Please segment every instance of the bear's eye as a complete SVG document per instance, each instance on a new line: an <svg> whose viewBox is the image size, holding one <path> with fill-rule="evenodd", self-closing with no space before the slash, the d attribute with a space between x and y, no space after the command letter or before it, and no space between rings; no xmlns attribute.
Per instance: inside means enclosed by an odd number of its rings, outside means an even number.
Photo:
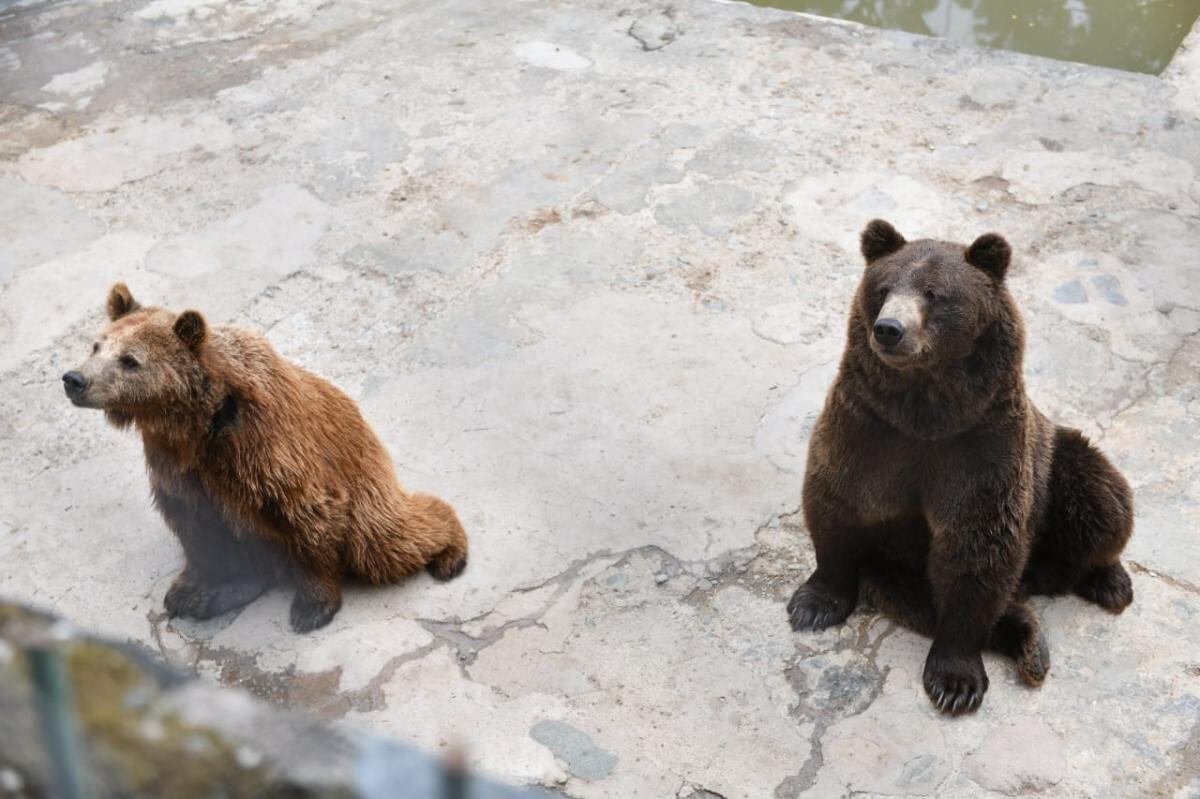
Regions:
<svg viewBox="0 0 1200 799"><path fill-rule="evenodd" d="M95 354L99 351L100 347L100 346L99 342L94 342L92 350L92 353Z"/></svg>
<svg viewBox="0 0 1200 799"><path fill-rule="evenodd" d="M924 295L925 299L930 302L935 302L939 299L939 295L935 291L931 290L925 290Z"/></svg>
<svg viewBox="0 0 1200 799"><path fill-rule="evenodd" d="M881 301L885 300L889 293L889 287L880 287L878 290L878 296Z"/></svg>
<svg viewBox="0 0 1200 799"><path fill-rule="evenodd" d="M137 369L140 365L138 361L134 356L126 354L120 357L119 361L122 366L127 369Z"/></svg>

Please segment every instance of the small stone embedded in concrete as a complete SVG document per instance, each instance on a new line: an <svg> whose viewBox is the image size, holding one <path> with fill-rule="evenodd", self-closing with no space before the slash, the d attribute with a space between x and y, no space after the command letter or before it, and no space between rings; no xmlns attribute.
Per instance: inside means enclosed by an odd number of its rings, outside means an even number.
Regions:
<svg viewBox="0 0 1200 799"><path fill-rule="evenodd" d="M546 720L537 723L530 731L530 735L553 752L556 758L564 763L573 776L588 781L600 780L610 775L617 762L617 757L597 747L590 736L569 724L560 721Z"/></svg>

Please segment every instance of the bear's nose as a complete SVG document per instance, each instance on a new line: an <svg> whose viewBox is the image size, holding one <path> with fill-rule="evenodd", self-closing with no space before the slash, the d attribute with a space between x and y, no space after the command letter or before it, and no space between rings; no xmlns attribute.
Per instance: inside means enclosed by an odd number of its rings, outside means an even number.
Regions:
<svg viewBox="0 0 1200 799"><path fill-rule="evenodd" d="M78 371L69 371L62 376L65 391L69 395L76 395L82 392L87 386L87 380L83 374Z"/></svg>
<svg viewBox="0 0 1200 799"><path fill-rule="evenodd" d="M874 337L880 344L886 347L893 347L901 341L905 333L905 329L902 323L898 319L878 319L873 327Z"/></svg>

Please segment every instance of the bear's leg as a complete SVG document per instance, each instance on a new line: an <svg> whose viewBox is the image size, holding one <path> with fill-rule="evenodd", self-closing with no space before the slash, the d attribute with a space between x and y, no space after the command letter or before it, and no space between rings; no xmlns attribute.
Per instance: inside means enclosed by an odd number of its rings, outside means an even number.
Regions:
<svg viewBox="0 0 1200 799"><path fill-rule="evenodd" d="M938 488L928 496L927 516L932 534L928 565L937 617L934 639L925 664L923 682L927 693L939 711L955 714L977 710L989 685L981 654L1015 593L1026 556L1022 497L1015 478L955 462L946 477L932 482Z"/></svg>
<svg viewBox="0 0 1200 799"><path fill-rule="evenodd" d="M1115 613L1123 611L1133 599L1132 584L1118 557L1132 534L1133 520L1132 492L1123 477L1101 453L1077 430L1059 427L1056 432L1047 511L1038 529L1033 550L1022 581L1022 592L1028 594L1057 594L1073 592Z"/></svg>
<svg viewBox="0 0 1200 799"><path fill-rule="evenodd" d="M426 569L435 579L446 581L456 578L465 570L467 564L468 546L467 536L452 506L439 498L423 494L416 494L411 497L410 503L414 512L419 514L429 532L428 538L435 550L435 554L426 562Z"/></svg>
<svg viewBox="0 0 1200 799"><path fill-rule="evenodd" d="M857 606L859 587L858 569L865 547L865 532L853 525L832 492L811 469L806 474L803 498L805 517L814 548L817 568L804 584L795 591L787 606L790 624L794 631L809 630L818 631L844 622Z"/></svg>
<svg viewBox="0 0 1200 799"><path fill-rule="evenodd" d="M374 514L361 514L364 521L358 528L341 533L351 544L345 551L347 572L368 583L378 585L395 583L424 568L438 580L447 581L460 575L467 565L468 543L466 534L452 507L447 503L431 495L399 493Z"/></svg>
<svg viewBox="0 0 1200 799"><path fill-rule="evenodd" d="M1042 684L1050 668L1050 653L1048 643L1032 610L1021 602L1011 602L993 627L987 645L987 649L1014 659L1018 675L1027 686L1037 687Z"/></svg>
<svg viewBox="0 0 1200 799"><path fill-rule="evenodd" d="M258 545L239 538L206 495L197 488L182 496L170 494L155 485L154 499L168 526L180 541L185 553L185 567L175 579L164 597L164 605L170 617L187 617L204 620L244 607L266 591L274 581L270 571L264 568L263 558L253 551Z"/></svg>
<svg viewBox="0 0 1200 799"><path fill-rule="evenodd" d="M862 579L867 599L887 617L912 630L931 637L936 633L937 612L934 606L931 585L926 573L876 556L863 561ZM1014 660L1018 675L1028 686L1035 687L1042 683L1050 666L1049 648L1036 617L1030 608L1019 602L1010 603L992 629L985 648Z"/></svg>
<svg viewBox="0 0 1200 799"><path fill-rule="evenodd" d="M294 569L296 592L290 608L290 620L293 630L298 633L306 633L320 628L328 624L340 609L342 604L341 582L339 570L331 564L304 564L296 563Z"/></svg>

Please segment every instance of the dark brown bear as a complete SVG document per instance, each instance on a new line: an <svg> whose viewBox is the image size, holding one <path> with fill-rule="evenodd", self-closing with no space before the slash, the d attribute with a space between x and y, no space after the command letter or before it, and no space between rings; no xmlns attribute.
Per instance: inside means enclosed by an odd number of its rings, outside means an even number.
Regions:
<svg viewBox="0 0 1200 799"><path fill-rule="evenodd" d="M290 613L292 628L303 633L326 625L342 606L341 580L348 576L376 584L393 582L424 567L443 581L457 576L466 566L467 538L452 508L435 497L405 492L397 482L391 459L350 398L333 385L281 358L262 336L228 326L208 327L200 313L140 307L123 283L110 290L106 306L111 321L93 345L91 357L78 369L62 376L66 392L76 406L101 409L116 428L134 427L141 433L154 502L183 547L187 563L164 597L169 615L206 619L248 604L281 577L289 577L297 589Z"/></svg>
<svg viewBox="0 0 1200 799"><path fill-rule="evenodd" d="M1132 601L1132 583L1118 559L1133 530L1133 502L1128 483L1078 430L1053 425L1026 396L1022 374L1024 326L1004 282L1011 247L997 234L984 234L969 246L930 240L907 242L889 223L876 219L865 228L860 243L867 265L850 313L847 344L838 374L811 438L803 494L804 517L814 545L818 567L787 605L793 629L820 629L843 622L857 605L861 579L871 598L890 616L934 638L924 668L924 687L937 708L950 714L976 710L989 686L980 651L990 649L1016 658L1019 675L1030 685L1040 684L1049 666L1048 651L1034 616L1022 601L1029 594L1075 593L1117 614Z"/></svg>

